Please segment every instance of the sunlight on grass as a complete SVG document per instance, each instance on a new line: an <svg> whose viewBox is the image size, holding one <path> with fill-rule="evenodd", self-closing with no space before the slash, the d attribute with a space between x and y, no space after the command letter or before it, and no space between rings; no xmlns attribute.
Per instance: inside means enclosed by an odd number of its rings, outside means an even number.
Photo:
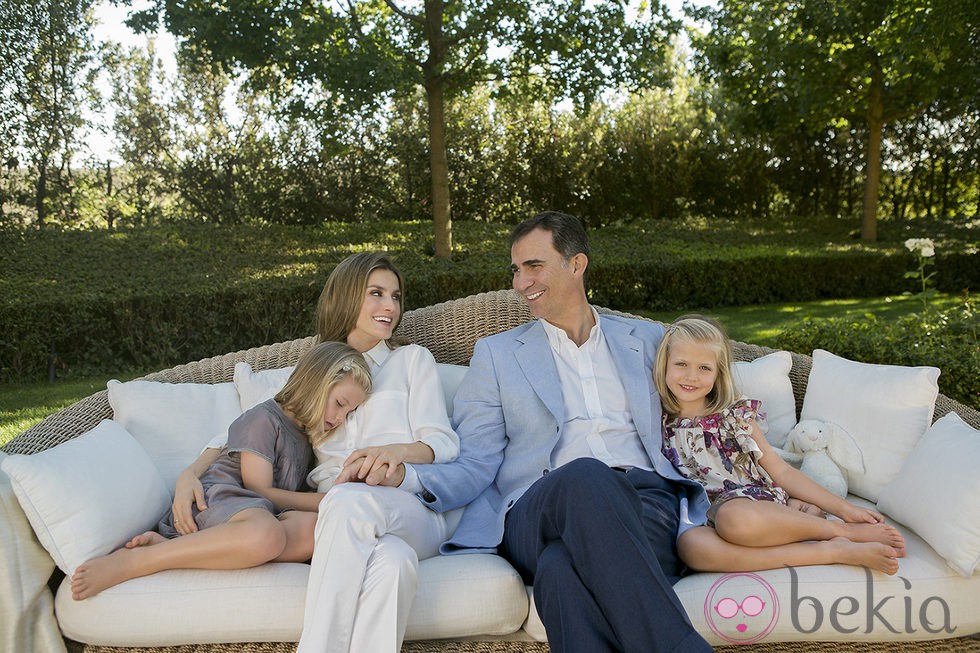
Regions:
<svg viewBox="0 0 980 653"><path fill-rule="evenodd" d="M51 414L89 395L104 389L109 376L97 376L71 380L57 381L53 383L6 384L0 385L0 446ZM121 380L128 380L140 375L140 372L112 377Z"/></svg>
<svg viewBox="0 0 980 653"><path fill-rule="evenodd" d="M724 307L709 309L694 309L689 311L657 312L641 311L636 313L665 322L670 322L683 313L693 312L713 316L721 321L733 339L753 344L772 347L778 334L808 317L815 318L843 317L854 318L872 314L884 320L890 320L919 311L922 307L918 299L909 295L864 299L838 299L813 302L785 304L772 304L738 307ZM933 305L940 309L950 308L958 303L957 296L941 294L935 298Z"/></svg>

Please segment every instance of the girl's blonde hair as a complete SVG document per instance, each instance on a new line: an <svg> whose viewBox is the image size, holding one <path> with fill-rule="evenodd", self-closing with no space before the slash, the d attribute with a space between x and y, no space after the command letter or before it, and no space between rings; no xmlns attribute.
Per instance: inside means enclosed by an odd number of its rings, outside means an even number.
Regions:
<svg viewBox="0 0 980 653"><path fill-rule="evenodd" d="M362 355L352 347L343 342L324 342L316 345L301 356L285 385L275 398L284 411L295 419L306 433L314 447L322 442L330 433L323 431L323 418L329 394L336 384L350 377L368 395L372 390L372 381L370 371Z"/></svg>
<svg viewBox="0 0 980 653"><path fill-rule="evenodd" d="M715 355L717 362L717 374L713 388L705 398L705 406L706 414L713 414L732 406L736 400L737 394L731 369L732 356L728 337L720 323L713 318L693 314L679 317L667 328L666 333L659 346L654 365L654 381L661 398L662 405L667 414L676 416L680 411L680 405L675 395L669 388L666 381L668 361L672 344L676 342L687 342L707 346Z"/></svg>
<svg viewBox="0 0 980 653"><path fill-rule="evenodd" d="M320 342L335 341L345 341L356 325L361 308L364 302L370 274L377 269L390 270L397 278L403 302L404 294L404 282L400 272L386 254L374 252L355 253L341 261L331 273L326 281L318 302L316 312L317 337ZM398 327L396 321L391 328Z"/></svg>

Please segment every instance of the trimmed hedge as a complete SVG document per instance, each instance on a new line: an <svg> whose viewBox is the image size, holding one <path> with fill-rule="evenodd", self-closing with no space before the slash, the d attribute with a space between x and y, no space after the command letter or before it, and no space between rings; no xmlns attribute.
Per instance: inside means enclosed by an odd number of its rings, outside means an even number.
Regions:
<svg viewBox="0 0 980 653"><path fill-rule="evenodd" d="M352 252L375 249L389 251L407 278L405 309L510 286L508 225L468 222L454 224L454 261L433 260L426 252L431 226L416 221L307 227L176 224L118 231L0 231L0 382L44 378L51 363L58 373L116 373L127 370L160 368L248 347L306 336L313 332L313 309L322 285L335 264ZM589 281L592 302L619 310L668 310L840 297L878 296L916 289L903 275L914 263L901 244L838 245L800 235L779 236L777 224L771 233L751 233L741 224L725 221L695 224L676 221L606 227L591 234L593 250ZM980 268L971 249L938 246L937 288L951 292L980 287Z"/></svg>

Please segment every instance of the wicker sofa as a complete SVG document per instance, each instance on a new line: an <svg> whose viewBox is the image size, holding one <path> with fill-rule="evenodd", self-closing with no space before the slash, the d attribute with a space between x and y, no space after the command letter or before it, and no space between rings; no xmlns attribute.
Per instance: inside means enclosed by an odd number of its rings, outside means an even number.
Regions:
<svg viewBox="0 0 980 653"><path fill-rule="evenodd" d="M293 651L299 632L306 572L303 565L269 565L243 572L164 572L165 585L154 585L152 600L124 592L88 609L72 601L50 555L41 545L11 489L10 480L0 472L0 538L3 560L0 572L0 651L107 651L156 649L170 651ZM765 572L758 574L773 590L776 604L785 606L778 629L762 641L731 650L758 651L850 650L855 651L980 651L979 574L965 579L949 569L931 547L905 527L909 553L896 577L874 576L858 568L837 565ZM528 590L505 561L495 555L445 556L421 563L419 597L410 622L405 651L547 651L544 634ZM407 312L398 330L401 337L429 348L440 364L466 365L477 339L529 321L528 308L510 291L497 291ZM314 339L307 338L214 357L148 375L145 380L172 383L221 383L231 381L235 364L245 360L257 371L292 365ZM0 455L39 453L78 436L113 415L105 390L55 413L1 448ZM705 606L708 593L727 577L722 574L695 574L681 580L676 589L697 628L716 645L734 642L708 627ZM210 591L225 583L224 594L216 593L213 621L230 618L240 639L209 635L196 638L183 631L185 622L207 630L193 608L186 608L187 588L195 592ZM886 600L875 609L881 617L867 617L869 628L830 628L829 612L836 596L857 597L837 615L861 615L870 608L860 602ZM922 628L916 612L928 597L942 597L955 630L935 633ZM799 414L811 364L810 357L793 353L790 377ZM934 420L954 411L975 428L980 427L980 412L939 395ZM808 632L785 613L806 603L811 623L815 604L828 608L822 627ZM736 359L749 362L773 351L745 343L733 343ZM231 601L229 591L242 600L227 609L216 607ZM263 593L261 585L282 585L274 594Z"/></svg>

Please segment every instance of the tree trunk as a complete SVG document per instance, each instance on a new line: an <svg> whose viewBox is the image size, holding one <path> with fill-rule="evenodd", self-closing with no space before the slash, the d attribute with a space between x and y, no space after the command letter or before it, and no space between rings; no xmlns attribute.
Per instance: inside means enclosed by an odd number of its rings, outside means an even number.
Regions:
<svg viewBox="0 0 980 653"><path fill-rule="evenodd" d="M866 152L866 173L861 231L861 239L867 241L877 241L877 216L878 194L881 172L881 151L884 109L883 100L883 76L880 68L876 65L873 72L867 115L868 137Z"/></svg>
<svg viewBox="0 0 980 653"><path fill-rule="evenodd" d="M429 149L433 222L435 239L435 258L447 259L452 255L452 233L449 176L446 146L446 129L444 99L444 80L442 76L445 56L442 29L443 6L441 0L425 0L425 28L429 49L429 57L423 66L428 107Z"/></svg>
<svg viewBox="0 0 980 653"><path fill-rule="evenodd" d="M47 182L47 156L42 156L39 161L38 166L38 174L35 195L35 206L37 214L37 223L39 227L45 225L46 215L45 201L47 190L46 191Z"/></svg>
<svg viewBox="0 0 980 653"><path fill-rule="evenodd" d="M427 86L429 114L430 167L431 175L432 206L435 237L435 254L437 258L448 259L451 254L452 244L449 175L446 148L444 101L442 83L437 80Z"/></svg>
<svg viewBox="0 0 980 653"><path fill-rule="evenodd" d="M113 179L111 161L107 159L106 164L106 218L108 230L112 230L114 226L115 214L115 207L112 200L113 190Z"/></svg>

